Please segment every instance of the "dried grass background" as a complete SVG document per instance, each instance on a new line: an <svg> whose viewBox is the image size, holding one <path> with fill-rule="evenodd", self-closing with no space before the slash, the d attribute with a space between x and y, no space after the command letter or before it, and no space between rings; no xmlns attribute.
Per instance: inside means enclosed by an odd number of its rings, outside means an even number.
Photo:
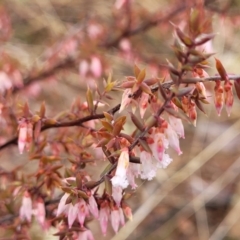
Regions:
<svg viewBox="0 0 240 240"><path fill-rule="evenodd" d="M183 153L179 158L173 151L172 154L174 161L166 170L159 170L156 178L151 182L138 181L139 186L129 202L133 210L133 221L128 221L115 237L110 227L106 237L102 237L99 226L96 220L88 224L97 239L127 240L158 240L162 239L171 240L235 240L240 239L240 150L239 146L240 138L240 102L236 97L231 117L227 117L225 110L219 118L212 103L206 108L208 117L199 112L196 128L185 123L186 138L180 142ZM26 71L39 62L41 62L47 47L51 46L81 27L85 19L99 14L107 24L111 19L111 7L115 1L71 0L9 0L0 2L7 10L12 20L13 34L11 40L0 47L20 61L25 67ZM240 21L231 22L240 14L240 4L236 1L224 1L229 4L229 10L224 18L213 12L213 31L218 33L213 42L213 48L229 73L240 74L240 58L239 37ZM49 86L39 81L42 93L36 98L27 99L32 107L37 109L41 101L45 99L47 106L48 112L57 112L68 108L73 98L79 96L83 99L85 98L84 87L80 82L76 69L71 69L68 78L59 78L57 85ZM171 54L170 44L172 40L172 29L168 22L170 31L168 35L161 35L161 25L137 36L134 36L132 40L136 49L141 50L146 58L153 57L160 59L163 63ZM34 171L37 165L33 163L28 163L26 155L20 158L16 148L12 148L1 153L1 165L8 170L26 162L24 172ZM116 79L122 79L127 75L131 75L134 62L131 66L117 56L114 49L101 53L112 64L113 74ZM145 7L147 11L153 12L157 9L171 7L171 1L158 0L136 1L133 5ZM50 235L57 231L53 229L43 237L40 229L35 225L32 230L32 239L57 239ZM210 6L221 6L222 1L208 1ZM214 66L209 72L211 76L216 73ZM213 90L213 84L209 84L209 89Z"/></svg>

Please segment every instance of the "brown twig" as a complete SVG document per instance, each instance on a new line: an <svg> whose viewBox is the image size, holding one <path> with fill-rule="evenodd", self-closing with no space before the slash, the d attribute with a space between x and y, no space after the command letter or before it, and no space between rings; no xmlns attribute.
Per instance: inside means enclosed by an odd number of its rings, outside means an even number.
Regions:
<svg viewBox="0 0 240 240"><path fill-rule="evenodd" d="M156 26L160 24L168 21L183 11L186 10L187 6L185 4L181 4L181 5L175 8L174 10L160 18L154 19L144 23L136 28L132 30L129 30L129 28L127 28L115 39L110 41L103 44L101 45L106 48L111 47L117 47L117 46L121 40L121 39L133 36L143 32L151 29L151 28Z"/></svg>
<svg viewBox="0 0 240 240"><path fill-rule="evenodd" d="M76 120L65 122L58 122L54 124L42 126L41 131L44 131L51 128L69 127L76 126L80 126L85 122L87 122L91 120L97 119L101 119L105 117L104 114L98 114L94 115L90 115ZM11 145L16 144L17 144L18 138L17 136L13 138L0 146L0 150L1 150ZM113 114L117 112L120 108L120 104L117 105L108 111L108 113Z"/></svg>
<svg viewBox="0 0 240 240"><path fill-rule="evenodd" d="M69 68L72 68L75 64L76 59L72 58L68 58L64 61L61 61L61 62L57 64L53 67L36 75L37 74L33 75L31 73L23 79L23 86L17 87L18 86L14 86L14 87L12 90L13 93L16 93L30 85L34 82L42 80L52 76L53 75L57 72L63 70L65 70Z"/></svg>
<svg viewBox="0 0 240 240"><path fill-rule="evenodd" d="M111 47L118 47L118 45L121 40L122 39L126 37L130 37L141 33L150 29L160 24L170 20L170 19L186 9L188 7L187 6L183 4L178 7L177 6L174 10L160 18L151 20L134 29L131 30L129 27L124 30L119 36L112 40L101 43L97 46L107 49ZM68 69L73 67L78 59L77 57L73 58L68 58L63 61L60 62L51 68L45 71L32 75L32 73L31 73L23 79L23 86L19 87L15 86L13 89L13 93L16 93L35 82L38 81L42 80L53 75L62 70Z"/></svg>
<svg viewBox="0 0 240 240"><path fill-rule="evenodd" d="M41 132L51 128L72 127L73 126L80 126L84 123L95 119L101 119L105 117L104 114L97 114L93 115L90 115L76 120L65 122L58 122L54 124L42 126ZM183 79L182 78L181 83L190 83L205 82L221 80L223 81L219 75L218 76L214 76L203 78L189 78ZM1 150L11 145L16 144L17 144L18 137L16 136L0 146L0 150ZM120 104L119 104L114 107L108 111L111 115L117 112L120 108ZM169 81L162 84L163 89L164 88L170 88L174 83L173 81ZM240 79L240 75L233 75L229 74L228 76L229 80L238 80ZM158 86L152 88L153 91L156 91L158 88Z"/></svg>

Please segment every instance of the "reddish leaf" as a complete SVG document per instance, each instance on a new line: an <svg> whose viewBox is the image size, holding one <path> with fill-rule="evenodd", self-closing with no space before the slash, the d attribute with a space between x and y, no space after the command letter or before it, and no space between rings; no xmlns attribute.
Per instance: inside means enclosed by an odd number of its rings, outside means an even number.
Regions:
<svg viewBox="0 0 240 240"><path fill-rule="evenodd" d="M216 57L215 59L216 63L216 68L218 72L222 79L227 81L228 79L228 77L225 69L220 61L220 59L219 61Z"/></svg>

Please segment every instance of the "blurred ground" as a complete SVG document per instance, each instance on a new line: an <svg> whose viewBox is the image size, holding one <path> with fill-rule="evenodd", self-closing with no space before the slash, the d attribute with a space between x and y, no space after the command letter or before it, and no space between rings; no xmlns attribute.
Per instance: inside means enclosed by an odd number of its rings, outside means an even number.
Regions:
<svg viewBox="0 0 240 240"><path fill-rule="evenodd" d="M221 240L235 240L240 239L240 180L239 176L240 166L240 150L239 146L240 136L240 101L236 99L234 105L231 116L229 118L224 110L219 118L212 103L207 108L207 117L199 112L196 128L185 123L186 138L181 141L182 155L178 156L172 151L174 162L165 170L159 170L157 178L150 182L139 181L137 190L129 201L134 213L133 221L127 223L115 237L110 227L107 237L100 239L157 240L163 239L170 240ZM109 22L111 18L111 7L114 1L52 0L9 0L0 2L8 11L12 20L13 34L11 40L0 47L16 58L24 66L26 71L34 64L42 59L46 46L51 46L66 35L71 29L80 27L85 18L100 14L102 20ZM40 81L40 94L27 99L33 109L38 107L41 101L45 99L48 111L52 115L69 107L73 98L79 96L83 99L85 98L84 88L80 81L76 69L72 69L67 77L59 77L58 81L47 85ZM213 13L213 31L218 33L213 43L213 49L229 73L240 74L239 65L240 55L239 42L240 32L240 21L231 22L227 14L223 19ZM168 39L172 39L172 31L161 33L161 25L143 34L132 38L133 46L135 51L143 51L144 58L154 57L163 61L172 57ZM128 63L115 54L115 49L102 54L112 65L114 78L119 79L132 74L133 63ZM26 162L25 171L34 171L35 163L28 163L26 155L20 158L16 148L12 148L1 155L1 166L9 169ZM149 11L153 12L160 7L169 7L171 1L139 1L136 6L143 6ZM94 221L89 225L95 236L101 236L98 222ZM41 239L42 235L39 229L34 227L32 233L33 239ZM236 14L240 14L239 4L232 1L225 1L235 5ZM43 239L56 239L51 236L53 229ZM208 73L213 75L217 72L212 68ZM213 89L213 85L209 84L209 89Z"/></svg>

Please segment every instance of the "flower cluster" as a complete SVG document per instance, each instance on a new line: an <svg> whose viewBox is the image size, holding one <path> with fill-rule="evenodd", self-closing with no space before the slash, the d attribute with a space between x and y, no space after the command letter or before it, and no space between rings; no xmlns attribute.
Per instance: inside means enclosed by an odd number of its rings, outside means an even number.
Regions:
<svg viewBox="0 0 240 240"><path fill-rule="evenodd" d="M124 189L130 184L132 188L136 188L137 185L135 183L134 178L137 177L150 180L155 176L158 168L166 168L170 164L172 160L166 152L169 145L180 155L182 153L180 149L179 142L180 137L184 138L184 131L183 126L181 120L169 115L169 124L163 118L159 119L160 127L154 127L150 129L149 134L145 139L149 147L147 150L140 146L140 164L133 163L129 163L129 153L127 148L122 148L121 154L119 158L117 168L114 177L111 179L114 189L118 189L118 191L113 191L119 193L119 188Z"/></svg>
<svg viewBox="0 0 240 240"><path fill-rule="evenodd" d="M99 221L103 235L106 235L108 224L109 219L113 229L116 233L118 230L120 225L125 225L124 213L130 220L132 217L131 210L125 203L121 202L114 201L115 199L105 192L101 198L99 195L94 194L94 191L91 192L84 190L91 196L87 196L83 191L76 188L72 187L70 193L65 193L62 197L59 203L56 215L57 217L61 217L65 216L67 219L67 224L70 229L77 224L76 221L80 224L81 231L87 232L87 234L92 236L89 230L85 226L86 222L91 216L99 220ZM73 178L69 178L65 180L66 184L69 180L73 181L77 180ZM116 192L112 194L116 197ZM93 237L89 237L89 239L93 239ZM120 192L120 193L122 197L122 192ZM82 233L78 233L81 235Z"/></svg>
<svg viewBox="0 0 240 240"><path fill-rule="evenodd" d="M25 191L22 198L22 203L21 205L19 214L22 221L26 220L29 222L31 222L32 216L33 214L40 225L44 230L48 229L48 225L46 221L45 220L46 214L45 205L43 199L40 197L37 198L36 201L33 202L30 194L29 191Z"/></svg>
<svg viewBox="0 0 240 240"><path fill-rule="evenodd" d="M99 56L94 56L96 55L92 56L90 62L89 62L86 60L82 60L79 65L79 73L81 78L88 80L89 83L93 85L94 83L94 79L98 78L102 75L103 69L103 67L100 59Z"/></svg>
<svg viewBox="0 0 240 240"><path fill-rule="evenodd" d="M26 148L27 151L29 151L32 141L33 135L33 126L31 122L24 118L22 118L19 122L19 130L18 145L20 154L22 154L24 149Z"/></svg>
<svg viewBox="0 0 240 240"><path fill-rule="evenodd" d="M233 99L234 99L233 95L232 84L229 79L225 69L222 64L219 60L215 58L216 62L216 67L218 71L219 74L224 81L224 87L221 86L221 82L220 80L216 81L216 84L214 89L215 93L215 106L217 110L218 115L220 116L224 103L225 100L225 102L226 110L229 117L230 115L233 104Z"/></svg>

